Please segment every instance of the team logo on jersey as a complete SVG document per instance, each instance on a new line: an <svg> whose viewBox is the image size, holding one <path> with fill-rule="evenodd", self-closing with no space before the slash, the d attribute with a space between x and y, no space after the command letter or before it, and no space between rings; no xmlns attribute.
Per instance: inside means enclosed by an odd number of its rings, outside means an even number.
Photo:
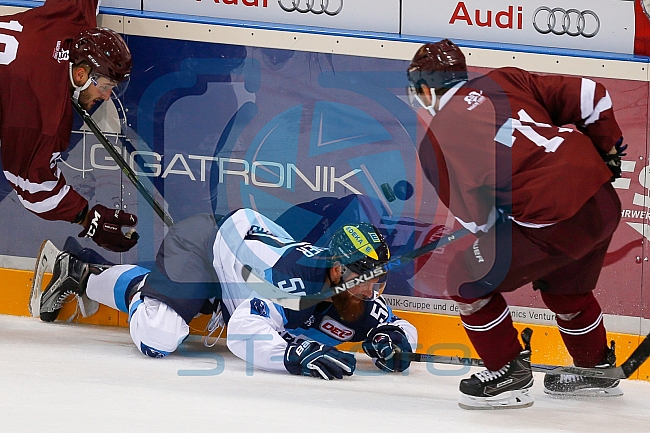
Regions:
<svg viewBox="0 0 650 433"><path fill-rule="evenodd" d="M57 43L53 53L53 58L59 63L62 61L69 61L69 50L65 50L61 49L61 41L57 41Z"/></svg>
<svg viewBox="0 0 650 433"><path fill-rule="evenodd" d="M271 232L264 228L259 226L253 225L248 229L247 235L252 235L261 234L268 235L272 236L273 234Z"/></svg>
<svg viewBox="0 0 650 433"><path fill-rule="evenodd" d="M358 251L363 253L363 254L372 258L378 261L378 256L376 251L364 235L356 227L352 226L344 226L343 229L346 234ZM375 235L372 238L373 242L378 243L380 240L376 234L373 233L369 235Z"/></svg>
<svg viewBox="0 0 650 433"><path fill-rule="evenodd" d="M163 358L169 354L169 352L166 352L161 350L155 349L141 342L141 352L145 355L154 358Z"/></svg>
<svg viewBox="0 0 650 433"><path fill-rule="evenodd" d="M347 327L327 316L326 316L322 322L321 322L319 327L322 332L338 340L343 341L349 341L354 335L354 330Z"/></svg>
<svg viewBox="0 0 650 433"><path fill-rule="evenodd" d="M485 101L486 98L482 95L482 90L478 92L472 91L463 99L469 104L468 111L470 111L474 109Z"/></svg>
<svg viewBox="0 0 650 433"><path fill-rule="evenodd" d="M263 301L257 298L253 298L250 302L250 314L257 315L262 317L269 318L270 316L269 310L267 304Z"/></svg>

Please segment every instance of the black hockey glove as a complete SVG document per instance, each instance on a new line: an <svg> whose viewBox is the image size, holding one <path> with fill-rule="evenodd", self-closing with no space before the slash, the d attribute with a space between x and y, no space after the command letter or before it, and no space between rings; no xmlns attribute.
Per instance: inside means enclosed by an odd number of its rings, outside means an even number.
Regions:
<svg viewBox="0 0 650 433"><path fill-rule="evenodd" d="M321 344L317 342L308 340L301 343L290 343L285 350L284 363L285 367L290 374L317 377L327 380L335 379L341 379L345 376L351 376L355 370L356 362L354 355L340 351L333 347Z"/></svg>
<svg viewBox="0 0 650 433"><path fill-rule="evenodd" d="M396 326L387 324L378 326L370 331L366 339L362 344L362 348L367 355L376 360L375 365L382 370L388 372L401 372L407 369L410 365L410 360L399 356L401 352L413 352L406 335L402 329Z"/></svg>
<svg viewBox="0 0 650 433"><path fill-rule="evenodd" d="M127 251L136 245L139 236L135 231L129 232L125 235L122 231L122 227L131 227L137 225L137 217L133 214L127 213L118 209L110 209L102 205L95 205L88 213L83 224L84 228L78 235L80 237L87 237L92 239L98 245L108 250L118 252L123 252Z"/></svg>
<svg viewBox="0 0 650 433"><path fill-rule="evenodd" d="M626 155L625 151L628 146L627 144L623 145L623 136L616 142L615 147L616 153L601 154L604 161L612 173L612 176L609 182L613 182L617 179L621 177L621 157Z"/></svg>

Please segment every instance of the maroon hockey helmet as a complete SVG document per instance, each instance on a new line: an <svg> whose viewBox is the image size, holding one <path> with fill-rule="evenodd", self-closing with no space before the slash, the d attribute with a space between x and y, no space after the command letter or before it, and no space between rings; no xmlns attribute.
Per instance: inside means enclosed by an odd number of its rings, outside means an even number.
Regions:
<svg viewBox="0 0 650 433"><path fill-rule="evenodd" d="M117 82L121 82L128 78L131 72L132 64L132 57L129 49L122 37L114 31L108 28L93 28L82 32L74 39L71 47L70 60L75 65L84 61L92 67L92 73L102 75Z"/></svg>
<svg viewBox="0 0 650 433"><path fill-rule="evenodd" d="M428 43L419 48L412 60L407 70L407 76L411 85L419 92L424 83L431 89L442 88L448 88L461 81L467 80L467 68L464 54L457 45L448 39L445 39L435 43Z"/></svg>

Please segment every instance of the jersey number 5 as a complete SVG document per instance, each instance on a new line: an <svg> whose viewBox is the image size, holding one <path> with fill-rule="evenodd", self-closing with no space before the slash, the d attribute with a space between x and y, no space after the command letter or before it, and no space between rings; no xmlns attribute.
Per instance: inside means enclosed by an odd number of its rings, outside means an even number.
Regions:
<svg viewBox="0 0 650 433"><path fill-rule="evenodd" d="M14 36L0 33L0 46L4 45L3 51L0 51L0 65L8 65L16 59L19 42ZM0 29L5 29L18 32L22 32L23 26L17 21L11 21L7 23L0 22Z"/></svg>

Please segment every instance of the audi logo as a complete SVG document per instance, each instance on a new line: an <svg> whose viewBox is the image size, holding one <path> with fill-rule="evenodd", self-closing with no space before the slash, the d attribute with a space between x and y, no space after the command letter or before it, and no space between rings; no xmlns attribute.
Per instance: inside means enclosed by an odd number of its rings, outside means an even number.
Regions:
<svg viewBox="0 0 650 433"><path fill-rule="evenodd" d="M279 0L277 1L282 10L286 12L292 12L297 11L300 13L306 13L310 12L314 14L319 15L324 13L330 16L334 16L340 13L343 7L343 0L303 0ZM290 7L284 6L283 2L292 4ZM338 8L334 9L335 4L339 2Z"/></svg>
<svg viewBox="0 0 650 433"><path fill-rule="evenodd" d="M576 9L551 8L543 6L537 8L533 15L533 26L539 33L544 34L552 33L556 35L582 36L586 38L594 37L598 32L600 28L600 22L599 18L593 11L589 10L580 11Z"/></svg>

